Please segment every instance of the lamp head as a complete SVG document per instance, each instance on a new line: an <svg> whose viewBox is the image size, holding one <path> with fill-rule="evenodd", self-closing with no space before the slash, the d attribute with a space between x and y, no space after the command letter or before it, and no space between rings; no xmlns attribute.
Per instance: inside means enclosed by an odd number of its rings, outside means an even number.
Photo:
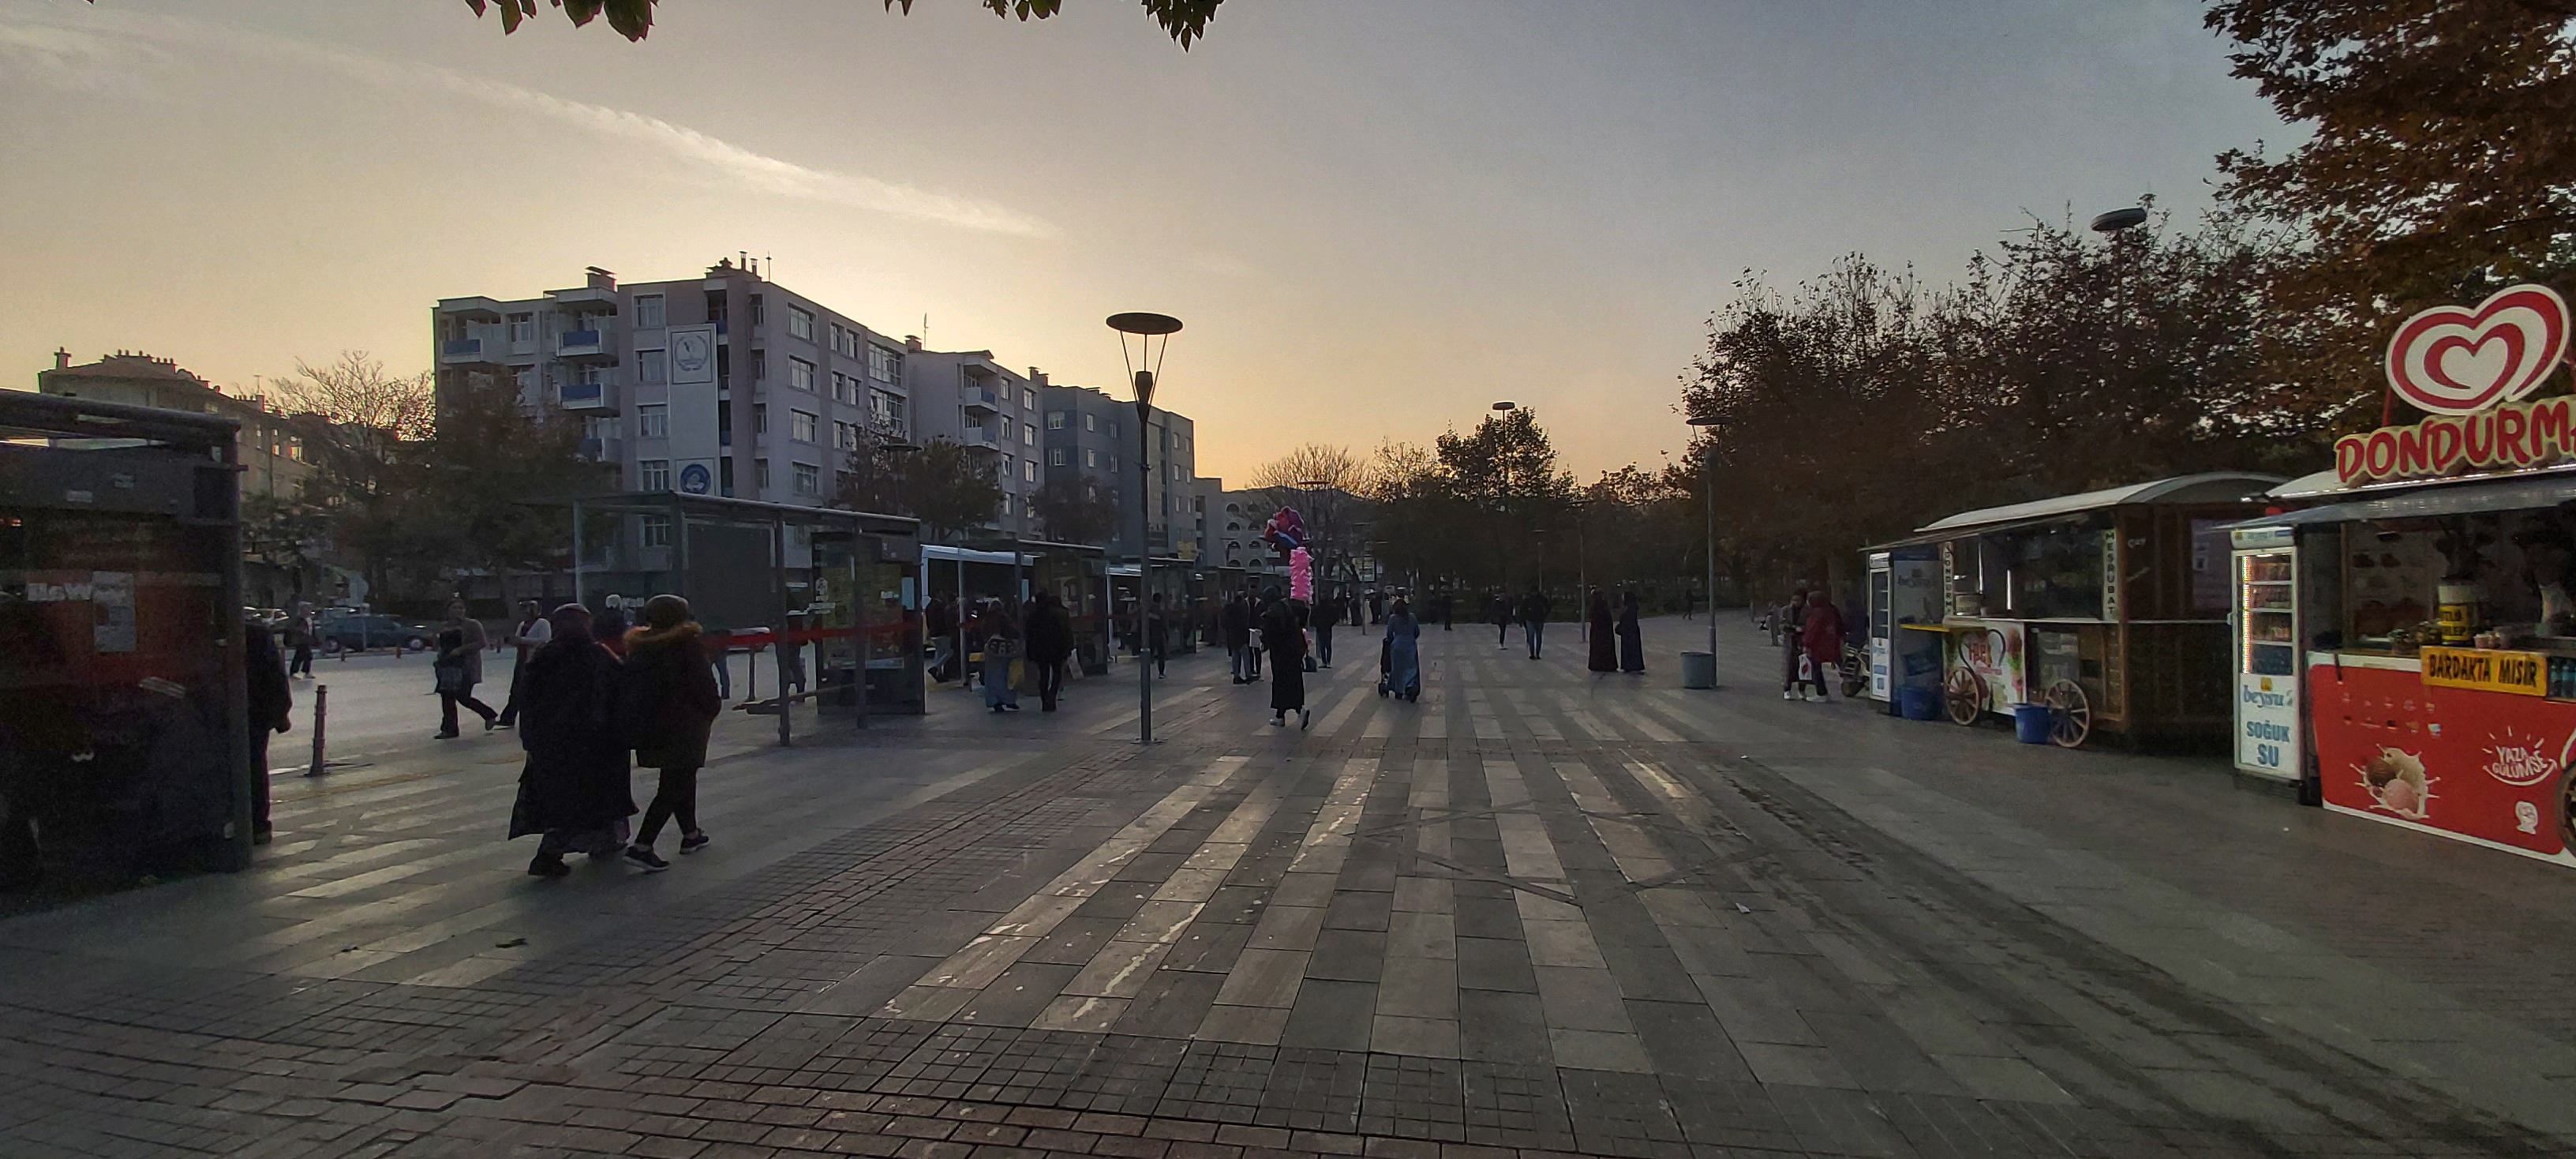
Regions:
<svg viewBox="0 0 2576 1159"><path fill-rule="evenodd" d="M1155 377L1151 370L1136 370L1133 377L1133 387L1136 403L1140 407L1150 408L1156 384Z"/></svg>
<svg viewBox="0 0 2576 1159"><path fill-rule="evenodd" d="M2095 232L2109 234L2144 224L2149 218L2148 211L2142 207L2129 207L2105 212L2095 217L2090 223L2090 228Z"/></svg>

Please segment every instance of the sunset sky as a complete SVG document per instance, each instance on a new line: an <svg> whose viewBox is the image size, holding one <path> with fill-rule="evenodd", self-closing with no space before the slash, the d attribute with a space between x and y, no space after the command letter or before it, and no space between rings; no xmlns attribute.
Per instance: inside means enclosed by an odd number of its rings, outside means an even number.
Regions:
<svg viewBox="0 0 2576 1159"><path fill-rule="evenodd" d="M1151 308L1183 317L1159 399L1198 421L1201 474L1238 476L1298 442L1426 441L1504 398L1536 407L1571 467L1587 475L1682 447L1676 383L1745 270L1792 283L1854 249L1942 280L2033 213L2085 217L2148 192L2188 217L2205 205L2218 150L2287 137L2183 0L1517 2L1513 0L1229 0L1201 44L1182 52L1129 0L1070 0L1054 21L1001 21L965 0L917 0L909 17L869 0L668 0L647 43L572 28L551 10L513 37L449 0L0 0L0 244L13 274L0 292L0 385L28 390L59 344L85 362L115 348L148 350L231 386L360 347L409 372L430 362L429 308L446 295L533 296L601 265L632 281L684 277L740 250L771 257L781 282L894 336L923 330L934 349L983 349L1061 382L1115 386L1121 363L1107 313Z"/></svg>

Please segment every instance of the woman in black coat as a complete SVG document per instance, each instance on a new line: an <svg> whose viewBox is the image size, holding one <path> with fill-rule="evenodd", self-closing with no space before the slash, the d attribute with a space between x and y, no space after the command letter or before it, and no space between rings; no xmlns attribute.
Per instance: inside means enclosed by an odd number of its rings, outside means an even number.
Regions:
<svg viewBox="0 0 2576 1159"><path fill-rule="evenodd" d="M1591 596L1587 613L1588 633L1587 669L1599 675L1617 670L1617 645L1613 617L1606 594L1596 590Z"/></svg>
<svg viewBox="0 0 2576 1159"><path fill-rule="evenodd" d="M1619 668L1624 673L1636 674L1644 672L1639 600L1634 591L1624 594L1616 628L1619 642Z"/></svg>
<svg viewBox="0 0 2576 1159"><path fill-rule="evenodd" d="M615 855L625 844L627 819L638 811L632 798L626 739L619 710L620 661L592 637L593 621L588 609L574 603L557 609L550 618L553 636L531 656L522 673L518 738L527 754L509 835L543 834L528 873L552 878L570 872L561 855L574 850L595 858Z"/></svg>
<svg viewBox="0 0 2576 1159"><path fill-rule="evenodd" d="M1054 712L1063 683L1065 666L1073 654L1075 645L1070 619L1053 592L1043 591L1036 593L1027 616L1024 632L1024 655L1035 676L1043 712Z"/></svg>
<svg viewBox="0 0 2576 1159"><path fill-rule="evenodd" d="M1298 712L1301 730L1311 718L1305 703L1302 663L1306 650L1304 631L1306 619L1304 606L1274 594L1260 621L1263 645L1273 658L1271 705L1274 711L1273 726L1283 726L1288 711Z"/></svg>

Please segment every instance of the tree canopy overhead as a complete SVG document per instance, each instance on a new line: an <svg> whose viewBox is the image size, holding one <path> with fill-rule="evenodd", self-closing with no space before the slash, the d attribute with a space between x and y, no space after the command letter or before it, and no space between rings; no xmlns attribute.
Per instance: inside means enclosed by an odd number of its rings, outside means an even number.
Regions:
<svg viewBox="0 0 2576 1159"><path fill-rule="evenodd" d="M578 27L603 18L608 27L632 41L644 40L653 26L657 0L546 0L549 5L560 10ZM1222 0L1141 0L1144 10L1185 50L1202 35ZM1022 21L1043 20L1058 14L1063 0L974 0L997 17L1016 17ZM538 0L464 0L478 16L496 8L505 35L538 14ZM886 10L910 13L914 0L881 0Z"/></svg>

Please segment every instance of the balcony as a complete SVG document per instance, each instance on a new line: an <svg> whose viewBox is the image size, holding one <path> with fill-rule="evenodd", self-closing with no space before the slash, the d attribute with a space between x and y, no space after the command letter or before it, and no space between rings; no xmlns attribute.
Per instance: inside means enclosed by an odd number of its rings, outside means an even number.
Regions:
<svg viewBox="0 0 2576 1159"><path fill-rule="evenodd" d="M593 438L580 439L577 453L579 457L587 462L610 464L620 463L622 456L622 442L618 440L609 440Z"/></svg>
<svg viewBox="0 0 2576 1159"><path fill-rule="evenodd" d="M598 381L562 383L557 389L559 405L564 409L591 412L617 413L618 409L612 384Z"/></svg>
<svg viewBox="0 0 2576 1159"><path fill-rule="evenodd" d="M549 291L547 296L558 309L571 314L598 313L614 315L618 312L618 290L587 287L583 288Z"/></svg>
<svg viewBox="0 0 2576 1159"><path fill-rule="evenodd" d="M501 303L488 297L474 296L461 298L443 299L438 304L437 310L440 315L495 324L503 320Z"/></svg>
<svg viewBox="0 0 2576 1159"><path fill-rule="evenodd" d="M967 411L974 412L998 413L998 396L993 390L969 385L961 387L962 404Z"/></svg>
<svg viewBox="0 0 2576 1159"><path fill-rule="evenodd" d="M496 354L487 354L488 343L481 337L444 340L439 347L439 365L447 366L500 365L500 360Z"/></svg>
<svg viewBox="0 0 2576 1159"><path fill-rule="evenodd" d="M1000 450L1001 444L992 428L983 426L969 426L963 428L959 440L960 445L968 448L992 450Z"/></svg>
<svg viewBox="0 0 2576 1159"><path fill-rule="evenodd" d="M558 336L556 353L557 357L569 360L615 360L615 351L605 330L591 329L564 332Z"/></svg>

